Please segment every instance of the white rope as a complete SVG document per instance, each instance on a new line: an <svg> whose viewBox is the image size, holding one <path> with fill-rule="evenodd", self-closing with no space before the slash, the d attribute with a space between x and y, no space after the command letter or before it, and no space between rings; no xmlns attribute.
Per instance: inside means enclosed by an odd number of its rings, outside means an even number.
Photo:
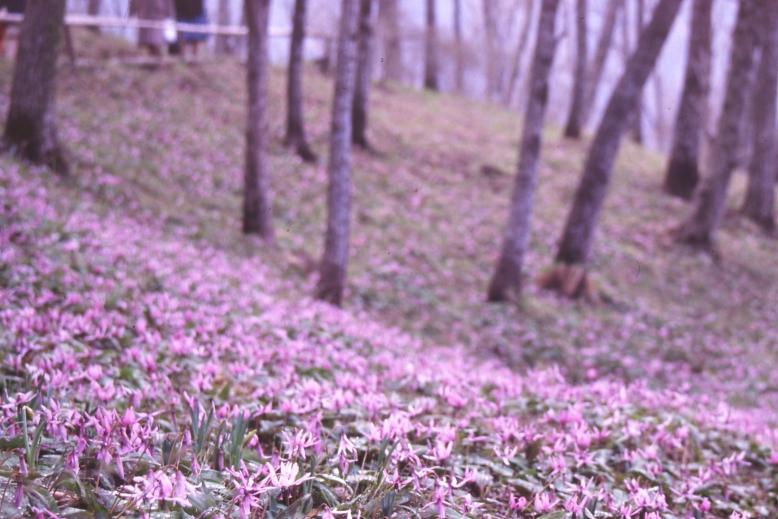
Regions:
<svg viewBox="0 0 778 519"><path fill-rule="evenodd" d="M206 25L176 22L174 23L170 20L151 20L132 17L128 18L112 16L96 16L80 14L68 14L65 18L65 24L69 26L142 28L164 30L172 26L179 32L240 36L246 36L248 32L245 26L227 26L210 24ZM24 15L0 11L0 22L21 23ZM269 37L290 37L292 32L288 29L270 28ZM326 34L306 34L306 38L323 39L329 39L333 37Z"/></svg>

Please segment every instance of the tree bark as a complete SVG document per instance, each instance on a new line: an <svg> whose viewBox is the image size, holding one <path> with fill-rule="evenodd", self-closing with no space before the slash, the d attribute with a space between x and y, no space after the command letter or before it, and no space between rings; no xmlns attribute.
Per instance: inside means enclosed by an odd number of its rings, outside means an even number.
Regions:
<svg viewBox="0 0 778 519"><path fill-rule="evenodd" d="M762 50L753 97L754 105L760 108L754 111L753 125L754 129L753 151L749 167L749 177L745 200L741 210L744 215L762 227L765 231L772 232L775 228L774 210L775 200L775 164L777 156L776 149L776 91L778 87L778 5L772 2L763 7L762 16Z"/></svg>
<svg viewBox="0 0 778 519"><path fill-rule="evenodd" d="M357 60L356 81L352 110L352 142L362 148L369 150L370 146L367 136L369 97L372 80L373 50L374 31L373 26L373 0L360 0L360 8L358 26Z"/></svg>
<svg viewBox="0 0 778 519"><path fill-rule="evenodd" d="M642 108L643 102L643 93L641 88L639 100L631 117L631 129L630 134L633 141L638 144L643 144L643 131L642 127L643 117L643 112ZM643 29L644 21L644 0L637 0L636 5L635 32L638 40ZM625 40L625 47L626 51L625 62L631 53L628 34L629 33L626 8L624 14Z"/></svg>
<svg viewBox="0 0 778 519"><path fill-rule="evenodd" d="M655 64L681 4L681 0L660 0L655 8L651 21L643 32L636 48L611 96L586 159L583 175L577 189L572 207L569 213L556 258L557 262L565 264L585 264L589 259L594 231L607 191L615 159L621 139L627 127L629 114L633 113L641 91Z"/></svg>
<svg viewBox="0 0 778 519"><path fill-rule="evenodd" d="M102 0L89 0L87 7L87 14L91 16L99 16L101 8ZM92 26L88 29L96 33L100 32L100 26Z"/></svg>
<svg viewBox="0 0 778 519"><path fill-rule="evenodd" d="M436 0L427 0L426 5L426 25L425 48L424 79L424 87L429 90L435 91L439 90L437 43L436 12Z"/></svg>
<svg viewBox="0 0 778 519"><path fill-rule="evenodd" d="M286 132L284 141L285 145L293 149L305 162L317 162L317 156L310 147L306 139L303 110L304 100L303 84L304 64L304 46L306 27L307 0L295 0L293 9L292 28L287 75L287 111Z"/></svg>
<svg viewBox="0 0 778 519"><path fill-rule="evenodd" d="M693 214L679 229L679 241L712 250L714 237L724 212L727 192L732 173L738 162L737 156L747 97L751 91L752 73L755 50L758 40L759 21L762 11L759 3L748 0L740 0L735 27L723 107L719 118L715 142L712 147L710 165L710 173L700 189Z"/></svg>
<svg viewBox="0 0 778 519"><path fill-rule="evenodd" d="M555 51L555 22L558 0L543 0L541 8L530 79L531 83L521 140L517 170L511 201L509 218L499 259L488 289L487 297L488 301L497 302L504 301L519 294L521 286L521 270L530 232L530 224L542 138L543 121L548 100L549 78Z"/></svg>
<svg viewBox="0 0 778 519"><path fill-rule="evenodd" d="M244 182L243 221L243 232L247 234L256 234L268 242L274 241L274 235L267 169L267 138L268 44L268 28L270 0L245 0L245 6L248 35L247 84L248 96L248 115L246 135L246 156Z"/></svg>
<svg viewBox="0 0 778 519"><path fill-rule="evenodd" d="M494 0L482 0L482 11L484 22L485 51L486 57L486 95L488 99L494 100L498 94L499 90L499 58L497 50L497 38L498 40L496 14L495 10L496 4Z"/></svg>
<svg viewBox="0 0 778 519"><path fill-rule="evenodd" d="M403 69L399 19L400 15L399 11L398 0L379 0L379 17L382 35L382 44L384 56L384 79L400 83L403 79Z"/></svg>
<svg viewBox="0 0 778 519"><path fill-rule="evenodd" d="M453 9L453 19L455 46L455 87L457 92L462 93L464 90L464 76L465 72L464 53L464 46L462 32L462 9L461 0L454 0Z"/></svg>
<svg viewBox="0 0 778 519"><path fill-rule="evenodd" d="M701 142L705 134L708 97L710 90L712 30L711 22L712 4L711 0L694 0L691 21L690 38L683 90L676 118L673 142L664 183L665 193L685 199L691 199L700 177L699 168Z"/></svg>
<svg viewBox="0 0 778 519"><path fill-rule="evenodd" d="M27 0L25 8L25 15L21 27L11 89L9 109L3 139L3 148L33 163L45 165L61 175L68 174L68 166L57 133L55 110L57 59L65 10L65 0Z"/></svg>
<svg viewBox="0 0 778 519"><path fill-rule="evenodd" d="M225 26L230 25L231 18L230 5L232 0L219 0L218 5L218 24ZM216 54L226 55L230 54L232 50L231 36L221 34L216 36L215 47Z"/></svg>
<svg viewBox="0 0 778 519"><path fill-rule="evenodd" d="M586 81L587 47L587 25L586 20L587 4L586 0L576 0L576 57L572 98L569 115L564 132L565 137L576 139L580 138L581 134L583 105Z"/></svg>
<svg viewBox="0 0 778 519"><path fill-rule="evenodd" d="M504 93L504 97L503 101L506 106L510 106L513 100L521 70L521 66L531 30L531 23L534 16L534 10L535 0L529 0L525 5L525 16L523 20L518 42L511 63L511 69L507 87Z"/></svg>
<svg viewBox="0 0 778 519"><path fill-rule="evenodd" d="M338 54L336 67L335 90L332 108L332 116L328 173L329 181L327 197L328 211L324 250L320 265L319 279L314 293L317 298L337 306L341 305L344 291L348 259L351 196L351 122L350 111L353 100L356 71L356 41L358 5L356 0L342 0L341 16L338 40Z"/></svg>
<svg viewBox="0 0 778 519"><path fill-rule="evenodd" d="M584 105L584 122L589 118L593 105L596 100L597 92L611 46L616 25L617 18L622 6L622 0L610 0L606 8L606 12L592 63L588 75L586 101Z"/></svg>

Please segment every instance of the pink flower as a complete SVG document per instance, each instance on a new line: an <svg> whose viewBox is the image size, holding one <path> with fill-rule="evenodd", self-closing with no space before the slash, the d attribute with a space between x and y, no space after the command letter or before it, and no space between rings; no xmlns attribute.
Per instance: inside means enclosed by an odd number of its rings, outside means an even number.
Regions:
<svg viewBox="0 0 778 519"><path fill-rule="evenodd" d="M553 509L558 503L558 499L554 498L552 494L547 492L543 492L535 495L533 505L536 512L540 513L544 513L549 511Z"/></svg>

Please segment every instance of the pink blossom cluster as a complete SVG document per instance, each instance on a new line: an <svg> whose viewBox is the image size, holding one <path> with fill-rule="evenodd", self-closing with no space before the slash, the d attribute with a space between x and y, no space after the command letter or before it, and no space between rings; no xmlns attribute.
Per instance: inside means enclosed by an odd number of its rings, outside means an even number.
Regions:
<svg viewBox="0 0 778 519"><path fill-rule="evenodd" d="M288 300L284 283L258 262L176 234L153 220L134 219L72 192L38 172L1 160L0 177L0 516L64 517L78 511L131 516L180 511L199 517L381 517L596 517L634 519L771 516L777 512L778 457L771 447L771 418L691 394L601 377L574 386L554 367L516 373L494 357L475 356L463 347L430 345L397 330L374 323L366 315L350 314L307 300Z"/></svg>

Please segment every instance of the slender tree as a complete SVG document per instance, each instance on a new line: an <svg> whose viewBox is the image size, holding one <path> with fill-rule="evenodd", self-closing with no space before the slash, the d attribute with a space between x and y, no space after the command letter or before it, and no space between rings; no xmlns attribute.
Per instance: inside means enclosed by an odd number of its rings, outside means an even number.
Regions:
<svg viewBox="0 0 778 519"><path fill-rule="evenodd" d="M219 0L218 5L218 12L217 10L219 24L225 26L230 24L231 16L230 8L231 2L230 0ZM224 55L229 54L232 50L231 40L228 35L221 34L216 37L215 46L216 53Z"/></svg>
<svg viewBox="0 0 778 519"><path fill-rule="evenodd" d="M583 267L589 259L594 232L610 181L613 166L620 142L627 128L629 114L633 112L639 100L639 95L654 66L683 0L659 0L650 22L642 33L636 49L628 63L611 96L588 153L583 172L559 245L556 261L562 265L546 281L546 285L561 289L568 295L580 295L587 285Z"/></svg>
<svg viewBox="0 0 778 519"><path fill-rule="evenodd" d="M102 0L89 0L87 6L87 14L91 16L98 16L101 10ZM99 26L95 25L88 28L92 31L97 33L101 32Z"/></svg>
<svg viewBox="0 0 778 519"><path fill-rule="evenodd" d="M503 103L507 106L511 105L516 91L524 55L531 30L531 25L534 15L535 0L528 0L523 4L525 13L519 35L519 39L511 61L511 67L507 86L503 96Z"/></svg>
<svg viewBox="0 0 778 519"><path fill-rule="evenodd" d="M558 0L542 0L541 8L530 78L530 89L521 140L517 170L511 201L509 218L499 259L488 289L487 300L494 302L504 301L519 293L521 285L521 270L530 232L530 224L542 137L543 121L548 100L549 78L555 51L555 22Z"/></svg>
<svg viewBox="0 0 778 519"><path fill-rule="evenodd" d="M247 234L257 234L268 242L273 242L274 236L267 170L267 141L268 137L267 120L268 58L268 28L270 0L246 0L244 4L248 34L247 86L248 94L248 115L246 137L243 212L243 232Z"/></svg>
<svg viewBox="0 0 778 519"><path fill-rule="evenodd" d="M641 88L639 100L631 117L631 124L630 135L633 141L639 144L643 144L643 130L642 126L643 118L642 114L643 112L643 93ZM636 4L635 23L635 29L636 39L640 38L644 23L644 0L637 0ZM625 40L624 44L627 51L625 57L625 62L629 57L629 50L630 46L629 39L629 34L627 10L625 8L624 15Z"/></svg>
<svg viewBox="0 0 778 519"><path fill-rule="evenodd" d="M486 88L487 98L491 99L495 99L499 91L499 68L498 41L496 12L497 6L495 0L482 0L482 11L484 23L485 52L486 56L486 68L485 72L486 80Z"/></svg>
<svg viewBox="0 0 778 519"><path fill-rule="evenodd" d="M586 82L587 48L587 22L586 18L587 8L587 4L586 0L576 0L576 54L573 89L570 110L564 132L565 137L576 139L581 137L582 116Z"/></svg>
<svg viewBox="0 0 778 519"><path fill-rule="evenodd" d="M33 163L42 164L63 175L68 174L68 166L58 138L55 111L56 83L56 64L65 10L65 0L27 0L25 8L25 15L21 27L11 89L10 102L3 139L3 148Z"/></svg>
<svg viewBox="0 0 778 519"><path fill-rule="evenodd" d="M438 67L437 42L436 0L427 0L426 5L426 24L425 47L424 78L424 88L435 91L439 90Z"/></svg>
<svg viewBox="0 0 778 519"><path fill-rule="evenodd" d="M324 250L320 265L319 279L314 293L317 298L338 306L342 303L348 259L351 193L351 119L350 115L354 91L356 72L356 39L358 9L357 0L342 0L339 32L334 96L332 107L332 117L328 171L329 182L327 197L328 211Z"/></svg>
<svg viewBox="0 0 778 519"><path fill-rule="evenodd" d="M464 50L464 45L462 31L462 7L461 0L454 0L453 7L453 23L455 46L455 85L456 91L460 93L464 91L464 77L465 73Z"/></svg>
<svg viewBox="0 0 778 519"><path fill-rule="evenodd" d="M749 167L748 185L742 209L744 215L758 224L766 231L771 232L775 229L774 215L776 170L775 166L778 150L776 146L776 91L778 87L778 4L770 1L762 10L762 51L754 89L753 102L759 109L754 111L754 130L753 151Z"/></svg>
<svg viewBox="0 0 778 519"><path fill-rule="evenodd" d="M591 109L596 99L598 88L607 60L608 54L612 46L613 37L619 12L622 6L622 0L609 0L600 32L595 52L588 75L586 101L584 104L584 121L588 120L591 113Z"/></svg>
<svg viewBox="0 0 778 519"><path fill-rule="evenodd" d="M373 19L374 0L360 0L360 8L358 26L357 61L356 82L353 100L352 113L352 143L368 150L370 146L367 136L369 96L372 81L373 47L374 36Z"/></svg>
<svg viewBox="0 0 778 519"><path fill-rule="evenodd" d="M755 49L758 42L758 31L760 18L763 14L759 3L748 0L740 0L735 26L723 107L719 117L715 142L711 149L710 172L699 190L693 213L687 221L679 228L678 237L680 241L707 249L712 249L714 236L723 215L729 183L732 173L738 162L737 152L744 119L743 115L752 80Z"/></svg>
<svg viewBox="0 0 778 519"><path fill-rule="evenodd" d="M384 64L383 75L384 79L400 83L403 79L403 70L402 53L400 31L400 14L398 0L379 0L379 21L382 38L382 51L384 55Z"/></svg>
<svg viewBox="0 0 778 519"><path fill-rule="evenodd" d="M293 9L292 28L287 75L286 93L287 97L287 109L286 132L284 141L285 145L295 150L298 155L306 162L317 162L317 156L312 150L306 139L303 111L304 98L303 89L304 55L303 57L306 25L307 0L295 0Z"/></svg>
<svg viewBox="0 0 778 519"><path fill-rule="evenodd" d="M664 181L665 193L685 199L691 199L699 180L699 166L701 142L705 133L708 97L710 89L712 28L711 24L712 0L694 0L691 20L690 37L684 83L681 99L676 117L672 148Z"/></svg>

